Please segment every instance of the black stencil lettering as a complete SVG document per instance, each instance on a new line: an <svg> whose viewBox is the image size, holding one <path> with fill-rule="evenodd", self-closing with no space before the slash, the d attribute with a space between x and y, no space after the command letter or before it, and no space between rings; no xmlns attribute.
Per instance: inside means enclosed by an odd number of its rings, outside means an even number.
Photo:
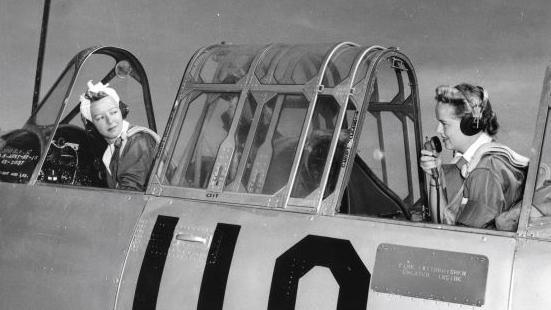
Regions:
<svg viewBox="0 0 551 310"><path fill-rule="evenodd" d="M321 266L329 268L340 287L337 306L337 310L345 310L366 309L371 275L356 252L351 243L347 240L312 235L308 235L283 254L276 260L272 280L268 305L268 310L291 310L295 308L299 280L315 266Z"/></svg>
<svg viewBox="0 0 551 310"><path fill-rule="evenodd" d="M200 310L222 310L227 281L235 247L240 229L240 225L235 225L218 223L214 234L207 258L202 280L197 309Z"/></svg>
<svg viewBox="0 0 551 310"><path fill-rule="evenodd" d="M133 310L154 310L156 306L159 288L166 259L173 235L175 227L178 221L177 217L164 216L159 215L156 221L149 240L139 274L133 302Z"/></svg>

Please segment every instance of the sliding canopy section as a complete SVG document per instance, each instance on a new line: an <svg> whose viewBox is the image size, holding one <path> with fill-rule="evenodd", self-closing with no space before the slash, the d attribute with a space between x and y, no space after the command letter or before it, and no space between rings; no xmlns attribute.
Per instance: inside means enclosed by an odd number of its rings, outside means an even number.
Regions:
<svg viewBox="0 0 551 310"><path fill-rule="evenodd" d="M376 143L384 142L381 113L387 112L395 116L406 129L394 128L405 153L403 166L412 169L410 150L420 148L420 127L415 76L409 60L397 49L378 46L362 46L349 42L333 44L272 44L267 46L219 44L199 49L189 62L173 107L162 146L161 159L157 164L150 190L152 194L266 207L329 213L337 212L355 160L357 144L365 117L368 113L374 117ZM408 194L402 201L413 204L413 195L412 176L409 172L403 182ZM392 70L391 82L378 78L377 73L383 65ZM414 125L413 145L403 134L408 134L406 118ZM390 184L389 170L385 168L379 180L383 183ZM381 94L396 92L387 102L381 101ZM370 112L369 105L377 106Z"/></svg>

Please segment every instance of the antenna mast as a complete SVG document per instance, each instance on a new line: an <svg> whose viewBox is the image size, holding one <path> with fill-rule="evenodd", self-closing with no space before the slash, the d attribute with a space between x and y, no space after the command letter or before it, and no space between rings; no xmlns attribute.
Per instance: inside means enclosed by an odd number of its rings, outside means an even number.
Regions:
<svg viewBox="0 0 551 310"><path fill-rule="evenodd" d="M36 72L32 106L32 114L37 110L39 98L41 82L43 62L45 50L47 31L49 17L49 13L51 0L45 0L44 3L43 15L42 20L41 31L39 47Z"/></svg>

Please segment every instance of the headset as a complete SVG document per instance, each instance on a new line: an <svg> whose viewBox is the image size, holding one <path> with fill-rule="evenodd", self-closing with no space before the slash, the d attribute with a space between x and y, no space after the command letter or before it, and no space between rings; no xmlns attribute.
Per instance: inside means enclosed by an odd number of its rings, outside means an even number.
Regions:
<svg viewBox="0 0 551 310"><path fill-rule="evenodd" d="M467 136L473 136L485 129L487 124L482 120L483 112L488 103L488 94L486 90L479 86L472 86L468 84L460 84L453 87L447 86L439 86L436 90L436 100L445 103L452 103L455 105L463 105L465 108L465 112L460 121L460 129L463 134ZM479 90L482 95L481 97L476 94L475 90Z"/></svg>
<svg viewBox="0 0 551 310"><path fill-rule="evenodd" d="M464 102L468 112L462 117L460 124L460 129L463 134L467 136L471 136L475 135L485 129L486 125L482 121L483 111L488 100L488 95L487 91L483 88L479 86L474 87L480 89L482 95L482 99L477 96L468 96L462 91L456 87L453 88L457 89L464 97Z"/></svg>
<svg viewBox="0 0 551 310"><path fill-rule="evenodd" d="M121 100L119 100L119 109L121 110L121 114L123 119L126 119L130 111L129 106Z"/></svg>
<svg viewBox="0 0 551 310"><path fill-rule="evenodd" d="M92 135L96 134L100 137L99 133L96 128L91 121L87 120L84 116L81 116L81 119L84 125L85 130L88 134L92 134ZM129 114L130 110L128 105L121 101L119 101L119 108L121 112L122 119L125 120Z"/></svg>

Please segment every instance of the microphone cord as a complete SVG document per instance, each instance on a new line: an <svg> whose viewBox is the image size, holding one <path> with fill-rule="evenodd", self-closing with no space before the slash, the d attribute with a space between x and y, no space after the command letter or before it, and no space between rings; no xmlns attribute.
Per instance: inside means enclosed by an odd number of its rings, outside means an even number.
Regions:
<svg viewBox="0 0 551 310"><path fill-rule="evenodd" d="M437 199L436 206L437 215L436 213L437 219L437 223L440 224L441 224L441 220L440 211L441 207L440 202L440 189L439 178L437 177L434 178L435 182L436 198Z"/></svg>

